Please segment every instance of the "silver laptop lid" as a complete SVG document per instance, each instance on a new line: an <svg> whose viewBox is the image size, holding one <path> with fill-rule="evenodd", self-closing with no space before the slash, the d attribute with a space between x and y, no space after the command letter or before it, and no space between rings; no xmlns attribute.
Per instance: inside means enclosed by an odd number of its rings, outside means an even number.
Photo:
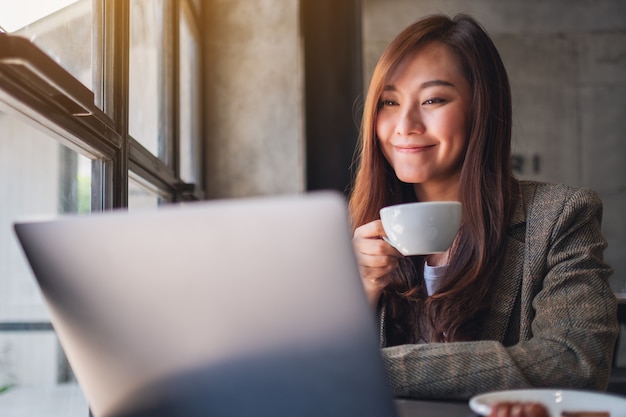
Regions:
<svg viewBox="0 0 626 417"><path fill-rule="evenodd" d="M49 307L52 323L95 416L150 415L223 416L392 416L393 404L382 367L373 312L366 300L359 278L350 239L350 229L343 197L330 191L303 195L215 201L165 207L151 212L116 212L61 218L49 221L15 223L15 229Z"/></svg>

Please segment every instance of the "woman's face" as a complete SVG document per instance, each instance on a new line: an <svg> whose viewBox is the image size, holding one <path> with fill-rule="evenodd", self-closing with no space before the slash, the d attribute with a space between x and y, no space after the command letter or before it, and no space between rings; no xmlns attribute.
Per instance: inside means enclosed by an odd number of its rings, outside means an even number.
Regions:
<svg viewBox="0 0 626 417"><path fill-rule="evenodd" d="M401 181L414 184L419 200L446 199L456 199L456 195L462 162L466 151L469 112L472 96L470 84L462 74L456 58L443 43L431 42L422 46L415 52L405 58L394 71L390 73L383 87L376 123L376 133L385 157Z"/></svg>

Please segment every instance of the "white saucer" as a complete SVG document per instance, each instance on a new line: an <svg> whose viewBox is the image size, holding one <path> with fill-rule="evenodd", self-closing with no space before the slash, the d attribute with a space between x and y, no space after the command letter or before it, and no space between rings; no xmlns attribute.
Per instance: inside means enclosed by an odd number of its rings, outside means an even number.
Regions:
<svg viewBox="0 0 626 417"><path fill-rule="evenodd" d="M490 413L492 404L507 401L520 401L539 402L545 405L552 417L560 417L562 411L605 411L610 413L610 417L626 417L626 397L615 395L589 391L546 389L521 389L519 390L496 391L478 395L471 398L469 404L470 408L478 414L486 416Z"/></svg>

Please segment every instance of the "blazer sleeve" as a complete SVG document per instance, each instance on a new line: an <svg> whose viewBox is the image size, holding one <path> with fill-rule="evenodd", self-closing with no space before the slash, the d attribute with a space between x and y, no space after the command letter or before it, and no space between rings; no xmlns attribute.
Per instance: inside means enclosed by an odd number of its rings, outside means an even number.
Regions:
<svg viewBox="0 0 626 417"><path fill-rule="evenodd" d="M536 234L533 244L526 245L525 260L530 266L523 279L535 281L525 288L534 287L534 292L521 290L521 303L529 305L532 312L528 325L532 331L529 337L507 348L501 342L488 340L467 342L437 343L383 347L382 352L390 384L396 396L420 398L447 398L466 399L479 393L494 390L539 387L549 387L591 389L605 389L608 381L612 352L619 329L616 317L616 299L607 281L613 270L603 262L603 251L607 244L601 233L602 203L592 190L581 189L570 192L560 199L563 203L554 208L557 199L542 200L539 204L554 206L541 219L530 232Z"/></svg>

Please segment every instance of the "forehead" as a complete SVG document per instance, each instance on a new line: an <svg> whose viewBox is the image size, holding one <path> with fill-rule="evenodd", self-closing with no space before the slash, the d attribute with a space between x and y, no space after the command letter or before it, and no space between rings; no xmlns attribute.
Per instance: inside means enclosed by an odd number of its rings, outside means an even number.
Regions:
<svg viewBox="0 0 626 417"><path fill-rule="evenodd" d="M412 80L421 82L438 79L460 82L459 81L465 78L462 73L460 63L458 58L447 45L434 41L420 46L399 60L398 64L388 73L385 84L395 84L399 82Z"/></svg>

